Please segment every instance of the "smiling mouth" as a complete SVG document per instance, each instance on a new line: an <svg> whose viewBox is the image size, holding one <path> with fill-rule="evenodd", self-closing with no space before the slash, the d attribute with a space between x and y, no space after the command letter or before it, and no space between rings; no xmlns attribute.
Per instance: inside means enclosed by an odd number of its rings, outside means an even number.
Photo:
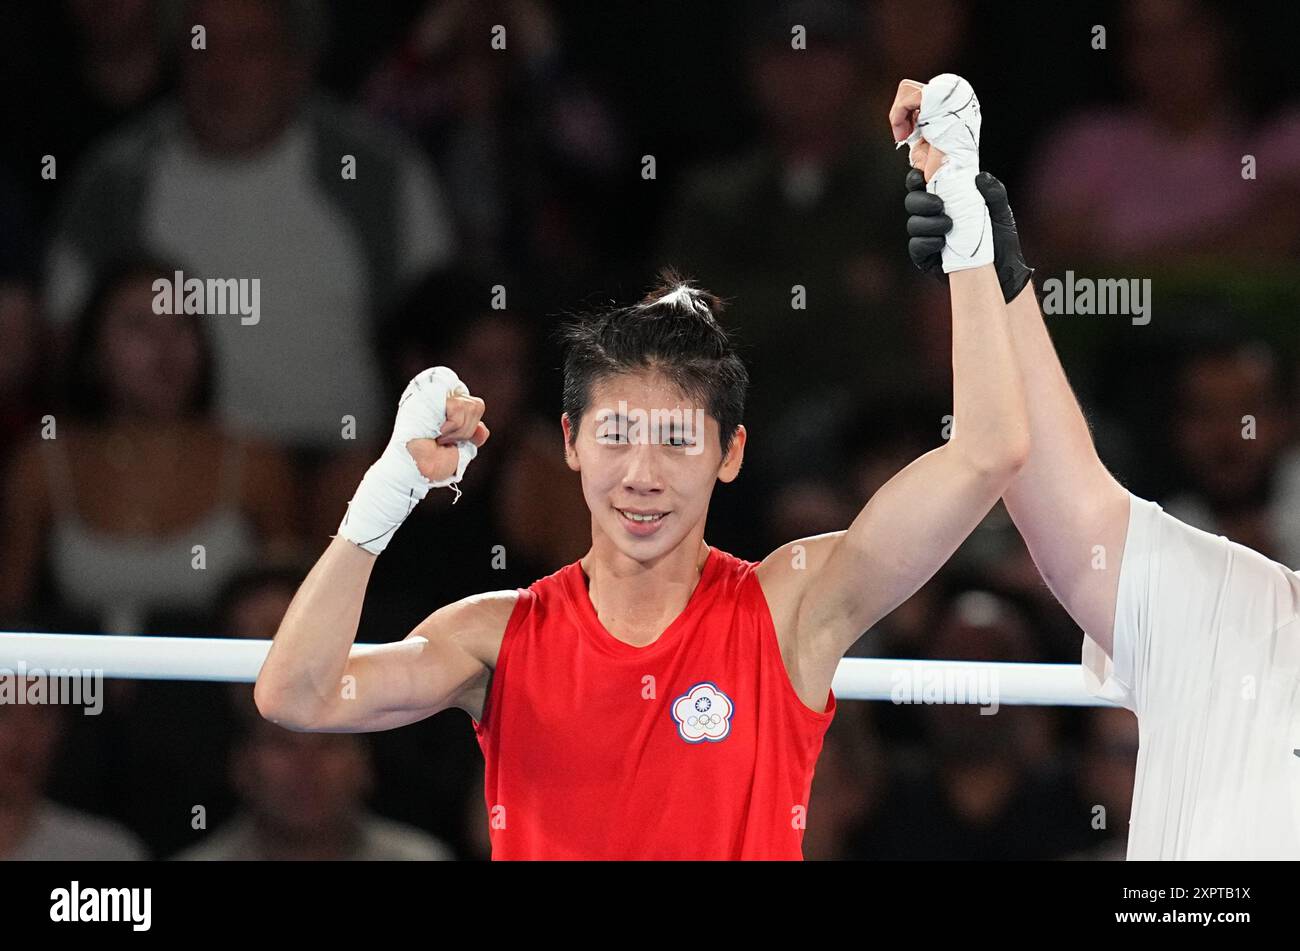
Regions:
<svg viewBox="0 0 1300 951"><path fill-rule="evenodd" d="M638 524L653 524L663 520L670 513L666 512L654 513L635 513L622 509L617 509L625 520Z"/></svg>

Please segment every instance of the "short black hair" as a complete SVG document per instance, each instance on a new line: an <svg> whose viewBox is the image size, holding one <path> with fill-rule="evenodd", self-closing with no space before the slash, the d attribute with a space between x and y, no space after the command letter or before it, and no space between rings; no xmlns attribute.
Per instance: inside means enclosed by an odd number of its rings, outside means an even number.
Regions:
<svg viewBox="0 0 1300 951"><path fill-rule="evenodd" d="M725 455L742 420L749 375L732 339L717 319L726 306L722 300L670 267L659 271L656 285L636 304L629 306L610 305L569 315L556 334L564 350L562 406L570 421L571 441L576 439L581 418L588 407L593 389L602 380L627 373L647 371L661 374L688 397L703 404L720 425L720 445Z"/></svg>

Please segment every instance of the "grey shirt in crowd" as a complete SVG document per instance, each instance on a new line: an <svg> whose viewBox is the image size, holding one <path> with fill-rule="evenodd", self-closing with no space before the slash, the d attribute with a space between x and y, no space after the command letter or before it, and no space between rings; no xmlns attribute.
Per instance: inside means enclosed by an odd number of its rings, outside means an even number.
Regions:
<svg viewBox="0 0 1300 951"><path fill-rule="evenodd" d="M353 853L344 858L348 861L437 861L454 860L455 856L443 843L416 828L366 813L360 821L360 835L358 845ZM251 817L240 815L216 830L200 843L184 850L172 858L182 861L225 860L260 860L264 858L258 848Z"/></svg>
<svg viewBox="0 0 1300 951"><path fill-rule="evenodd" d="M67 808L46 799L36 809L28 833L15 850L2 858L13 861L34 860L80 861L85 860L142 860L148 857L142 842L123 827L110 821Z"/></svg>

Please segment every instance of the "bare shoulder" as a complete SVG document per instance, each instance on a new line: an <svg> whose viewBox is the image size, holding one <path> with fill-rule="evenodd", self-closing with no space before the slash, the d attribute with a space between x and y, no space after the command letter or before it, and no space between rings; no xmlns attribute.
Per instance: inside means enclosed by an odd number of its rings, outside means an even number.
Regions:
<svg viewBox="0 0 1300 951"><path fill-rule="evenodd" d="M507 626L520 597L517 590L503 590L473 595L439 609L411 633L407 638L424 637L452 648L451 657L472 658L475 673L466 678L455 694L452 705L464 710L477 722L481 721Z"/></svg>
<svg viewBox="0 0 1300 951"><path fill-rule="evenodd" d="M518 590L511 589L475 594L445 606L434 612L411 633L407 638L424 637L432 641L441 640L453 644L491 670L495 668L504 633L519 598Z"/></svg>

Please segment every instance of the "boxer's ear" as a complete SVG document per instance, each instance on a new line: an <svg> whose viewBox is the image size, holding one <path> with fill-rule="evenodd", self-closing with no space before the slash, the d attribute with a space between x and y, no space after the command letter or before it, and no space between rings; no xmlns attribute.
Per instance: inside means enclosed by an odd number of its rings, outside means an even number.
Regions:
<svg viewBox="0 0 1300 951"><path fill-rule="evenodd" d="M573 445L573 435L570 420L567 413L561 413L561 425L564 443L564 453L566 463L571 470L576 471L580 469L576 450Z"/></svg>
<svg viewBox="0 0 1300 951"><path fill-rule="evenodd" d="M717 478L724 483L730 483L736 479L743 464L744 451L747 440L747 431L743 425L738 425L729 445L727 452L720 465Z"/></svg>

